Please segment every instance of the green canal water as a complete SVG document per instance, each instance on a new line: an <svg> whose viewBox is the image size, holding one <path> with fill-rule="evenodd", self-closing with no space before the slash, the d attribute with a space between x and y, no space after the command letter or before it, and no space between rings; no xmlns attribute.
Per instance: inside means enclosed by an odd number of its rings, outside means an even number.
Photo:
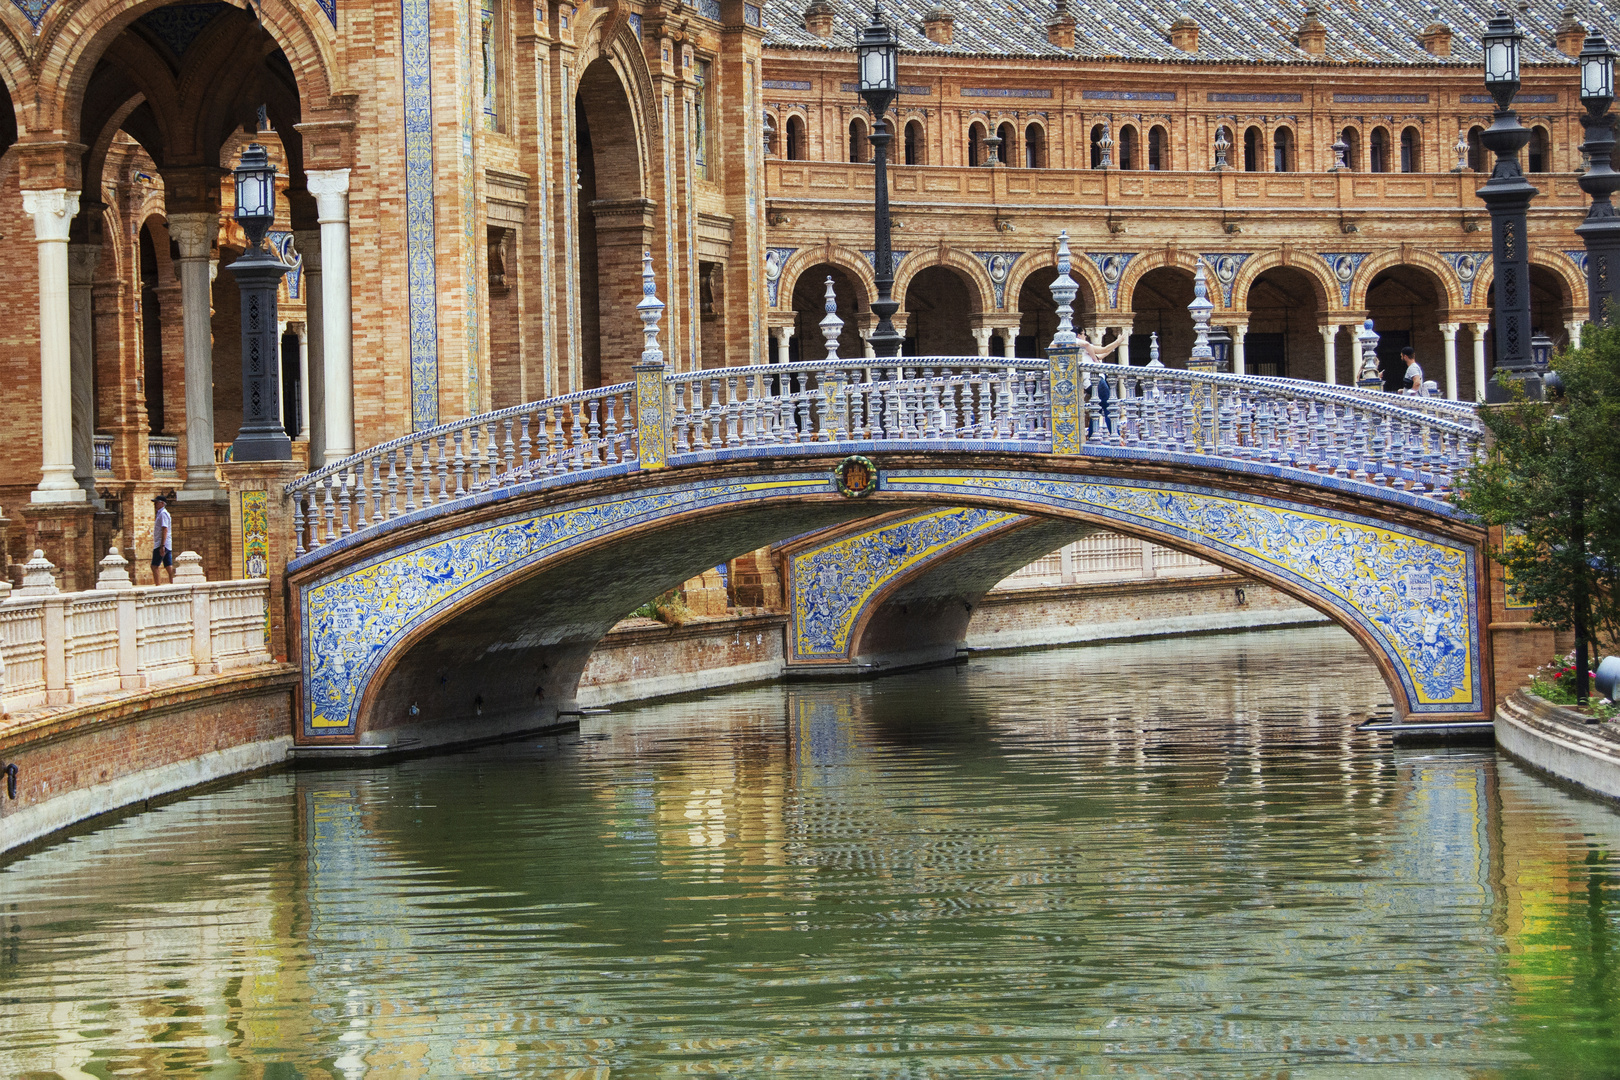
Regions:
<svg viewBox="0 0 1620 1080"><path fill-rule="evenodd" d="M1372 665L1344 634L1323 629L1024 654L857 685L769 687L589 717L581 733L360 770L290 772L247 780L85 832L0 869L0 1076L667 1076L932 1077L1095 1074L1206 1075L1620 1075L1620 812L1563 793L1487 751L1397 750L1353 729L1387 698Z"/></svg>

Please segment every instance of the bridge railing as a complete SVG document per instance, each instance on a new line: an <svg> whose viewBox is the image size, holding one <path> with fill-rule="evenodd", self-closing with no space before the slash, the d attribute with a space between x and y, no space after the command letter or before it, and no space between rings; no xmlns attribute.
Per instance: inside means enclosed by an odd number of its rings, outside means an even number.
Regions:
<svg viewBox="0 0 1620 1080"><path fill-rule="evenodd" d="M435 506L493 486L521 471L529 477L573 473L638 459L633 383L623 383L520 405L411 433L335 462L287 485L286 495L295 501L297 555L418 509Z"/></svg>
<svg viewBox="0 0 1620 1080"><path fill-rule="evenodd" d="M1148 367L1140 368L1087 362L1078 365L1091 388L1085 405L1088 444L1168 453L1193 454L1297 468L1438 497L1451 490L1456 477L1470 466L1480 452L1482 433L1476 416L1459 423L1414 406L1415 399L1362 391L1335 391L1310 383ZM1112 391L1105 402L1099 383L1106 378Z"/></svg>

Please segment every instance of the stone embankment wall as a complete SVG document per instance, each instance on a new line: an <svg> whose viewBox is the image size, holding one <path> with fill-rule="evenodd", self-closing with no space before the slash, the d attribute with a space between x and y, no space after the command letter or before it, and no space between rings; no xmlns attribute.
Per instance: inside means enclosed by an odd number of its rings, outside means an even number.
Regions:
<svg viewBox="0 0 1620 1080"><path fill-rule="evenodd" d="M1496 709L1495 726L1497 745L1511 756L1531 768L1606 799L1620 800L1620 723L1592 723L1582 714L1521 691L1510 696Z"/></svg>

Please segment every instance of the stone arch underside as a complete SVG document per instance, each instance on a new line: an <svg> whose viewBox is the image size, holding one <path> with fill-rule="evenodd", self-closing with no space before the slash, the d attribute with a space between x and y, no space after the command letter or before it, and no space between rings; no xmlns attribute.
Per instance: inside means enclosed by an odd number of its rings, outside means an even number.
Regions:
<svg viewBox="0 0 1620 1080"><path fill-rule="evenodd" d="M852 518L912 507L986 507L1118 531L1180 549L1265 582L1327 614L1361 641L1385 677L1400 714L1482 718L1491 704L1490 672L1480 624L1480 538L1444 511L1391 507L1387 520L1369 517L1367 502L1280 482L1263 489L1228 471L1183 467L1173 482L1151 467L1091 460L967 454L922 468L881 467L881 490L859 502L839 497L828 478L832 459L807 459L768 469L748 462L635 472L558 491L555 479L518 487L499 502L460 507L450 504L397 519L383 536L319 551L291 564L295 623L304 670L300 738L403 747L408 742L456 742L538 725L570 707L575 682L596 640L637 604L731 555Z"/></svg>

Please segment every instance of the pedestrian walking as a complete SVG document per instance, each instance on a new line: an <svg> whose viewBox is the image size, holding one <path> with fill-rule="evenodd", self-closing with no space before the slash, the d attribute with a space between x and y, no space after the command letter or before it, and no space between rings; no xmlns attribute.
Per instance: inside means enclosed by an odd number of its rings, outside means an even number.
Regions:
<svg viewBox="0 0 1620 1080"><path fill-rule="evenodd" d="M167 508L167 501L164 495L159 495L154 498L155 511L154 532L154 546L151 558L153 585L159 584L158 575L160 567L167 572L168 583L173 583L172 555L172 520Z"/></svg>
<svg viewBox="0 0 1620 1080"><path fill-rule="evenodd" d="M1405 346L1401 351L1401 358L1406 364L1403 380L1403 389L1419 396L1426 396L1423 368L1415 360L1415 349L1411 346Z"/></svg>

